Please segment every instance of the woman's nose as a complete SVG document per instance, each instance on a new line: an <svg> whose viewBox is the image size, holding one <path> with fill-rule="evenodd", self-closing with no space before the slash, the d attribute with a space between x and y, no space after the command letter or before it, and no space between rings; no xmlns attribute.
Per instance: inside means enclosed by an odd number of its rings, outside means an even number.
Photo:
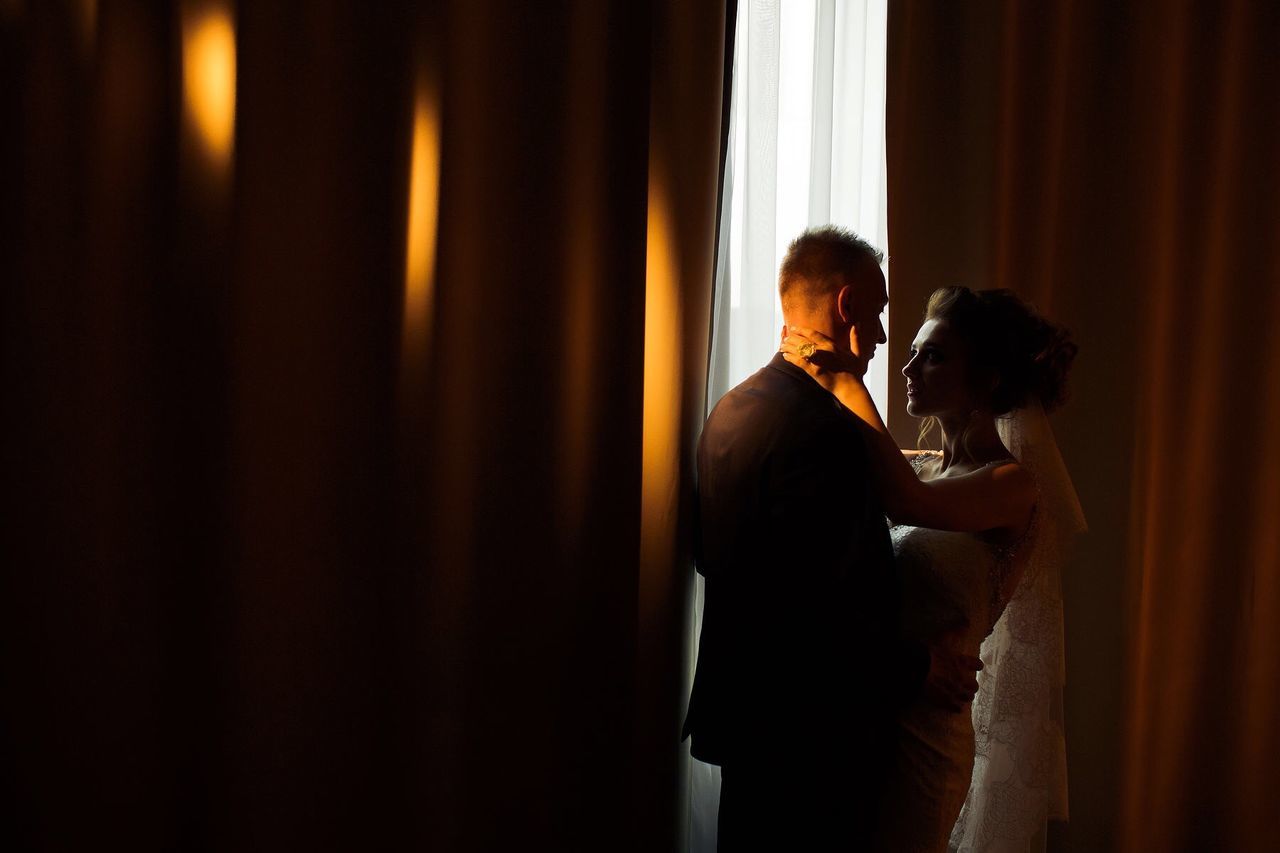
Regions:
<svg viewBox="0 0 1280 853"><path fill-rule="evenodd" d="M915 365L916 359L913 355L900 371L906 377L912 377L915 372Z"/></svg>

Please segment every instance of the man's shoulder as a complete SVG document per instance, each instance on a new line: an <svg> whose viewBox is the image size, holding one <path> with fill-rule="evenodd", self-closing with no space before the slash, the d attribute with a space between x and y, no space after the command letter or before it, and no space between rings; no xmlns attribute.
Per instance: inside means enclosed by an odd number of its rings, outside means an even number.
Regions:
<svg viewBox="0 0 1280 853"><path fill-rule="evenodd" d="M729 390L721 399L716 408L754 408L763 410L776 409L784 412L829 409L834 400L806 375L798 378L771 362L760 369Z"/></svg>
<svg viewBox="0 0 1280 853"><path fill-rule="evenodd" d="M805 375L799 379L771 365L767 365L730 390L719 400L708 418L703 431L704 438L732 437L738 441L749 435L768 437L771 444L783 441L789 436L796 441L818 440L822 434L843 435L856 432L849 413L831 396Z"/></svg>
<svg viewBox="0 0 1280 853"><path fill-rule="evenodd" d="M753 431L766 431L784 427L805 411L806 406L797 406L803 399L789 378L767 366L762 368L725 393L712 409L704 429L709 432L726 431L736 432L749 428Z"/></svg>

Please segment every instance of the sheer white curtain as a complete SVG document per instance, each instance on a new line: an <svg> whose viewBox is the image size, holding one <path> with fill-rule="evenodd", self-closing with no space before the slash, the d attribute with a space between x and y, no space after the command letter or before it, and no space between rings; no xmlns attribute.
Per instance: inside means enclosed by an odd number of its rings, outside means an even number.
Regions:
<svg viewBox="0 0 1280 853"><path fill-rule="evenodd" d="M831 223L848 227L882 249L887 248L887 205L884 136L885 64L888 0L744 0L738 11L729 154L726 169L708 400L709 405L773 357L782 320L776 287L777 268L788 243L806 227ZM888 359L882 355L872 362L867 379L872 394L882 406L887 389Z"/></svg>
<svg viewBox="0 0 1280 853"><path fill-rule="evenodd" d="M807 227L831 223L848 227L880 248L887 249L887 205L884 136L885 75L888 0L743 0L739 6L735 46L732 100L716 284L708 393L709 409L727 391L769 361L777 348L782 319L776 284L777 268L788 243ZM689 849L694 853L714 852L719 785L719 769L690 759ZM866 384L884 412L891 358L882 348L869 367ZM692 637L696 640L701 614L702 579L697 581Z"/></svg>

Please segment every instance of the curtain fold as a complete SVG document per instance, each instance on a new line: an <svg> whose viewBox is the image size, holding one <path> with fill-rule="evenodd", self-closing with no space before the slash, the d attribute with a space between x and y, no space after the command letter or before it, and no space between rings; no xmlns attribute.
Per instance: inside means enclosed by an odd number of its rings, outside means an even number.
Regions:
<svg viewBox="0 0 1280 853"><path fill-rule="evenodd" d="M689 567L682 546L695 435L702 418L713 257L725 10L722 3L322 2L303 4L113 2L0 4L0 152L5 508L13 533L3 544L3 790L17 817L4 830L14 849L88 848L108 838L137 849L354 848L671 850L681 835L679 728ZM662 199L665 278L653 275L655 199ZM651 310L658 287L674 313Z"/></svg>
<svg viewBox="0 0 1280 853"><path fill-rule="evenodd" d="M1081 349L1072 377L1073 398L1055 419L1055 428L1090 521L1090 531L1064 581L1067 645L1066 727L1071 789L1071 822L1064 839L1072 849L1263 850L1275 845L1266 823L1266 799L1279 783L1280 751L1272 726L1280 699L1275 632L1269 627L1280 603L1273 432L1280 404L1276 357L1254 332L1280 321L1274 285L1280 172L1274 160L1280 121L1273 107L1280 17L1270 5L1242 0L1221 4L1072 3L1039 6L1012 1L980 4L898 3L890 9L888 133L893 301L890 349L911 340L927 293L943 284L1014 288L1073 330ZM890 424L903 442L915 440L903 399L890 394Z"/></svg>

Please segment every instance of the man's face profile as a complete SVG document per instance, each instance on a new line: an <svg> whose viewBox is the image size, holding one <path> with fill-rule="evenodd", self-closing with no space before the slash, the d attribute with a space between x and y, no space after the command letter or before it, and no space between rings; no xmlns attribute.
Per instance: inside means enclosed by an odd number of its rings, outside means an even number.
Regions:
<svg viewBox="0 0 1280 853"><path fill-rule="evenodd" d="M852 326L852 336L864 361L870 361L878 345L887 341L881 318L888 301L885 279L877 264L867 263L849 277L848 321Z"/></svg>

